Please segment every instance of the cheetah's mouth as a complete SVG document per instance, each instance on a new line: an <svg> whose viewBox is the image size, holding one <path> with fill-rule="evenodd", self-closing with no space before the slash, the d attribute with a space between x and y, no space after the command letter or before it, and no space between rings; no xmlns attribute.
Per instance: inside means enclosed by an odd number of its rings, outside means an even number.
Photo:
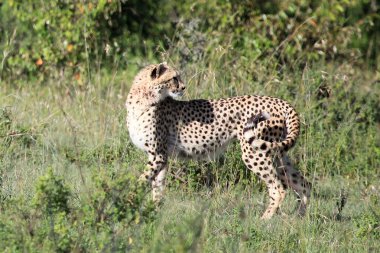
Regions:
<svg viewBox="0 0 380 253"><path fill-rule="evenodd" d="M180 92L169 92L169 95L174 98L181 97L183 96L184 92L182 91L178 91Z"/></svg>

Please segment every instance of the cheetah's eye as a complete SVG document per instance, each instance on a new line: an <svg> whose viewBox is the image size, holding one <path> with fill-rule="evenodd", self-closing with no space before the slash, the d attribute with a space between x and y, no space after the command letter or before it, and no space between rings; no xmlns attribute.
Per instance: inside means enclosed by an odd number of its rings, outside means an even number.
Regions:
<svg viewBox="0 0 380 253"><path fill-rule="evenodd" d="M178 78L176 77L174 77L173 80L175 83L178 83Z"/></svg>

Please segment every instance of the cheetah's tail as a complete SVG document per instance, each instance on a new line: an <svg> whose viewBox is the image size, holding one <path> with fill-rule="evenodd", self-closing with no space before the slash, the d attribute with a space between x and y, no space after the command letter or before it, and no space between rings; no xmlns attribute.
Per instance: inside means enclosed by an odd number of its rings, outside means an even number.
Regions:
<svg viewBox="0 0 380 253"><path fill-rule="evenodd" d="M294 146L300 132L300 122L299 117L296 111L291 107L289 107L288 111L285 116L286 133L286 137L283 141L276 143L274 143L274 147L278 147L280 151L287 151Z"/></svg>
<svg viewBox="0 0 380 253"><path fill-rule="evenodd" d="M280 152L287 151L294 146L300 130L300 123L298 115L295 110L290 106L285 118L286 132L286 137L283 141L277 142L266 142L266 145L273 149L277 149ZM258 139L262 140L255 132L256 127L260 122L265 121L270 119L270 115L265 112L261 112L248 120L243 131L244 133L244 137L251 146L253 142Z"/></svg>

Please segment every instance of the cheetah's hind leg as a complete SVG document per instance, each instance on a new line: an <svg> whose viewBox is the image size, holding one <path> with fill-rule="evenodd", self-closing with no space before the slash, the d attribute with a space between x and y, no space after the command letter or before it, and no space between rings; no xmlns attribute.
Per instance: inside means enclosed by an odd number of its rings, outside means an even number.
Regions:
<svg viewBox="0 0 380 253"><path fill-rule="evenodd" d="M254 143L257 141L254 141L251 146L245 139L241 141L242 150L243 154L242 155L243 160L247 167L252 171L266 184L268 191L270 199L269 204L261 218L262 219L269 219L275 214L282 202L285 196L285 190L282 183L277 175L277 172L273 165L273 158L270 154L271 151L268 146L261 146L261 148L257 148L258 144ZM258 140L258 142L262 143L262 140Z"/></svg>
<svg viewBox="0 0 380 253"><path fill-rule="evenodd" d="M307 205L310 197L311 188L311 184L301 175L299 171L295 169L288 155L285 154L281 157L276 159L276 164L277 172L283 185L286 187L289 187L295 191L297 198L299 202L298 211L300 216L304 216L306 212Z"/></svg>

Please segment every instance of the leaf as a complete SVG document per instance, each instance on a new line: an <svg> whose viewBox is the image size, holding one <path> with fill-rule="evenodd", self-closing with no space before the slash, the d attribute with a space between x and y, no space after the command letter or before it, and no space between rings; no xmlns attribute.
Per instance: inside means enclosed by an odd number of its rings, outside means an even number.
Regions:
<svg viewBox="0 0 380 253"><path fill-rule="evenodd" d="M344 12L344 8L339 4L338 4L335 6L338 11L338 12L343 13Z"/></svg>
<svg viewBox="0 0 380 253"><path fill-rule="evenodd" d="M107 1L105 0L100 0L98 3L96 10L97 12L101 12L104 8L105 4L106 6Z"/></svg>

